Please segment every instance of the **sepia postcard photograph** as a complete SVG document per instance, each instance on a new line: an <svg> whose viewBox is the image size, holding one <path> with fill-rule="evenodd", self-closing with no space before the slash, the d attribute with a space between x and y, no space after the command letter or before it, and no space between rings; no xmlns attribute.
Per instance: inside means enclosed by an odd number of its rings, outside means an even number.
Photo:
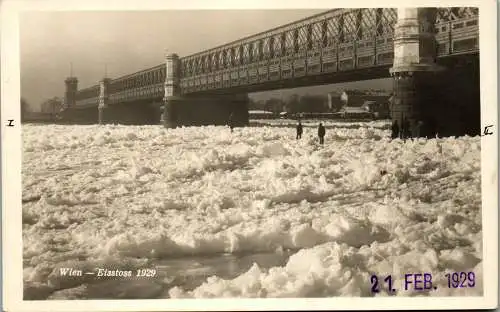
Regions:
<svg viewBox="0 0 500 312"><path fill-rule="evenodd" d="M310 310L453 309L492 309L498 306L498 206L497 3L493 1L266 1L122 1L4 1L1 7L2 280L4 311Z"/></svg>

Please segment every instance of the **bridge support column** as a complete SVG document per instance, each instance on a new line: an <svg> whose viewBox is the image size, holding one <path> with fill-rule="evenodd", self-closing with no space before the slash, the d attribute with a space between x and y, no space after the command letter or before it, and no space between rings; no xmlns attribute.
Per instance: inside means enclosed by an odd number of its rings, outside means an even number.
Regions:
<svg viewBox="0 0 500 312"><path fill-rule="evenodd" d="M98 123L102 125L103 124L105 123L105 111L107 108L108 107L103 107L99 106L98 109Z"/></svg>
<svg viewBox="0 0 500 312"><path fill-rule="evenodd" d="M442 68L436 64L436 46L434 32L434 26L437 12L437 8L406 8L398 10L398 19L395 27L394 46L394 62L390 72L393 79L393 88L394 94L391 112L393 122L397 122L401 130L403 123L409 124L408 135L415 137L432 137L436 135L437 123L436 108L440 103L438 79Z"/></svg>
<svg viewBox="0 0 500 312"><path fill-rule="evenodd" d="M109 110L108 105L108 88L110 80L109 78L104 78L100 83L100 90L98 106L98 123L100 124L104 124L109 120L108 111Z"/></svg>
<svg viewBox="0 0 500 312"><path fill-rule="evenodd" d="M183 102L181 97L173 96L169 96L164 102L163 110L162 115L162 119L164 127L169 128L175 128L180 125L178 118L178 112L181 107Z"/></svg>
<svg viewBox="0 0 500 312"><path fill-rule="evenodd" d="M234 95L232 99L230 99L230 110L233 115L233 119L235 123L235 126L249 126L249 99L248 94L238 94Z"/></svg>
<svg viewBox="0 0 500 312"><path fill-rule="evenodd" d="M177 54L170 54L166 56L165 62L166 72L164 87L164 91L162 119L164 127L170 128L174 128L177 126L176 119L177 121L176 113L179 100L180 88L180 60Z"/></svg>

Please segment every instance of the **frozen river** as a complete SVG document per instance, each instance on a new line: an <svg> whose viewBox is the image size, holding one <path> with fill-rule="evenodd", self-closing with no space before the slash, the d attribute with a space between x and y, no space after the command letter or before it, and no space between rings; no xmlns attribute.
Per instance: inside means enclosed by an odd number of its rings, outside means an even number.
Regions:
<svg viewBox="0 0 500 312"><path fill-rule="evenodd" d="M418 292L399 291L393 294L402 296L425 295L482 295L482 255L480 137L470 137L409 141L389 140L388 124L382 121L351 123L326 122L325 146L319 146L314 138L316 121L304 121L305 129L302 140L296 142L293 122L271 121L271 126L237 128L232 135L227 127L193 127L167 130L159 126L101 126L23 125L23 253L25 299L37 299L208 297L304 297L393 295L383 290L376 294L371 291L370 276L375 273L384 276L391 274L398 284L406 272L430 272L437 290ZM130 271L156 269L154 276L132 277L61 276L61 267L92 273L99 269ZM454 271L475 272L476 287L448 289L445 273Z"/></svg>

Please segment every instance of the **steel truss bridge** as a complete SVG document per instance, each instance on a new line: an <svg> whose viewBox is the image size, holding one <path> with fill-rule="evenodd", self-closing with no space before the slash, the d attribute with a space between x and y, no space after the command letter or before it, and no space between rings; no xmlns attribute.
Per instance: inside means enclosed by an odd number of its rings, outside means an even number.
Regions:
<svg viewBox="0 0 500 312"><path fill-rule="evenodd" d="M296 87L308 85L389 77L388 68L393 64L394 50L393 40L397 13L396 8L363 8L361 9L335 9L204 51L180 58L179 83L181 95L204 93L223 93L241 90L245 92L255 92L287 87ZM477 54L479 50L478 8L468 7L438 8L435 27L437 45L436 58L440 59L467 54ZM142 101L160 102L164 95L164 87L166 72L165 63L109 81L107 100L109 104ZM97 106L99 99L100 85L96 85L77 91L75 98L75 108Z"/></svg>

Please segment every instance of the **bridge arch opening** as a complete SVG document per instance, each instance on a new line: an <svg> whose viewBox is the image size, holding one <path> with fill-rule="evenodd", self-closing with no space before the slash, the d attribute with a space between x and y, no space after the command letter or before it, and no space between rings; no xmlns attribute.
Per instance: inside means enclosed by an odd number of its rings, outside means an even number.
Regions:
<svg viewBox="0 0 500 312"><path fill-rule="evenodd" d="M260 39L258 42L258 60L261 61L262 61L264 57L264 53L263 48L264 43L263 39Z"/></svg>

